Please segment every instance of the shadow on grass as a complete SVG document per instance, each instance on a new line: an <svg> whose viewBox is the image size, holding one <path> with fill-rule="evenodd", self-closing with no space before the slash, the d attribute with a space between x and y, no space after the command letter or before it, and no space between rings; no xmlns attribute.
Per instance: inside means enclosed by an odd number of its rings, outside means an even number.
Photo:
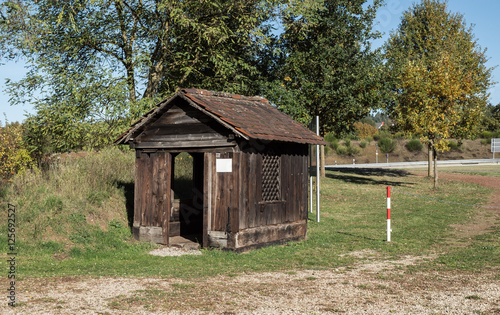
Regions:
<svg viewBox="0 0 500 315"><path fill-rule="evenodd" d="M124 195L126 199L126 207L128 224L131 231L132 231L133 226L134 210L134 183L128 182L124 182L120 181L116 183L116 186L124 191Z"/></svg>
<svg viewBox="0 0 500 315"><path fill-rule="evenodd" d="M333 172L326 173L326 177L343 181L349 183L364 185L375 185L398 186L410 186L416 183L399 181L395 180L377 179L372 177L405 177L411 175L409 171L393 169L371 168L339 168L337 169L328 169Z"/></svg>

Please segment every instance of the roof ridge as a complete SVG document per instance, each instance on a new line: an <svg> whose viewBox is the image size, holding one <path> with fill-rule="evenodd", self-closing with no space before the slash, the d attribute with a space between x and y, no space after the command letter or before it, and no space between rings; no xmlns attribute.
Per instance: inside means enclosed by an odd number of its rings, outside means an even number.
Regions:
<svg viewBox="0 0 500 315"><path fill-rule="evenodd" d="M224 92L215 91L203 89L199 89L192 88L188 89L182 89L182 91L186 94L194 94L206 96L209 96L225 98L231 98L240 100L255 101L263 102L267 102L269 101L265 98L260 96L247 96L243 95Z"/></svg>

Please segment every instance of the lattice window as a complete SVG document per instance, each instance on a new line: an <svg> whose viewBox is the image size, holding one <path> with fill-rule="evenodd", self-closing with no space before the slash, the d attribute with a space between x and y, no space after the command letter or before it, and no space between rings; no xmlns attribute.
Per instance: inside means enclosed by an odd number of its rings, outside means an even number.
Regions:
<svg viewBox="0 0 500 315"><path fill-rule="evenodd" d="M262 201L277 201L281 200L281 159L279 155L269 153L263 155L262 178Z"/></svg>

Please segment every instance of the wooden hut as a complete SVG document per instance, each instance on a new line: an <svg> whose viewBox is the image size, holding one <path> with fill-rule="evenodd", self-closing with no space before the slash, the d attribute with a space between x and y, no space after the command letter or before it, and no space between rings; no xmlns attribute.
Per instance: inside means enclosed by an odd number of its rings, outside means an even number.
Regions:
<svg viewBox="0 0 500 315"><path fill-rule="evenodd" d="M267 99L194 89L185 89L164 100L135 123L115 143L128 145L136 150L133 234L139 240L167 244L173 236L195 236L203 247L214 246L240 251L252 248L304 238L307 230L308 180L307 174L308 144L325 144L324 140L269 104ZM188 152L193 158L192 166L193 172L190 197L178 200L173 192L175 185L174 157L181 152Z"/></svg>

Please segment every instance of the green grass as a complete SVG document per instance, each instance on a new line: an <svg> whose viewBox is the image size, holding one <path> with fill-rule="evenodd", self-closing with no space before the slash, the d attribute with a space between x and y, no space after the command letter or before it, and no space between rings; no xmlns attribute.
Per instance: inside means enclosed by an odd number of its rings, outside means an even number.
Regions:
<svg viewBox="0 0 500 315"><path fill-rule="evenodd" d="M7 201L16 205L18 210L17 235L18 255L17 275L21 277L34 276L48 277L68 275L93 276L150 276L192 278L223 274L229 276L247 272L279 271L293 272L298 269L325 269L349 266L362 259L393 259L406 255L419 256L433 254L438 257L409 268L421 270L464 270L477 272L500 267L500 224L470 240L462 239L451 226L473 221L478 208L434 201L426 198L465 204L482 204L491 195L491 191L483 187L462 182L441 180L439 189L434 191L431 179L396 170L359 172L351 170L327 172L327 177L322 181L321 222L317 224L315 214L309 216L307 240L252 251L242 254L217 250L204 250L201 256L159 257L146 254L157 245L136 242L132 239L127 220L130 216L130 194L133 181L133 154L111 149L82 159L75 159L59 166L47 174L34 174L18 178L8 189L2 200L2 208L7 209ZM386 242L386 186L392 186L392 242ZM377 254L369 258L346 255L352 251L367 251ZM6 253L6 227L0 233L0 248ZM6 260L2 259L1 268L7 271Z"/></svg>

